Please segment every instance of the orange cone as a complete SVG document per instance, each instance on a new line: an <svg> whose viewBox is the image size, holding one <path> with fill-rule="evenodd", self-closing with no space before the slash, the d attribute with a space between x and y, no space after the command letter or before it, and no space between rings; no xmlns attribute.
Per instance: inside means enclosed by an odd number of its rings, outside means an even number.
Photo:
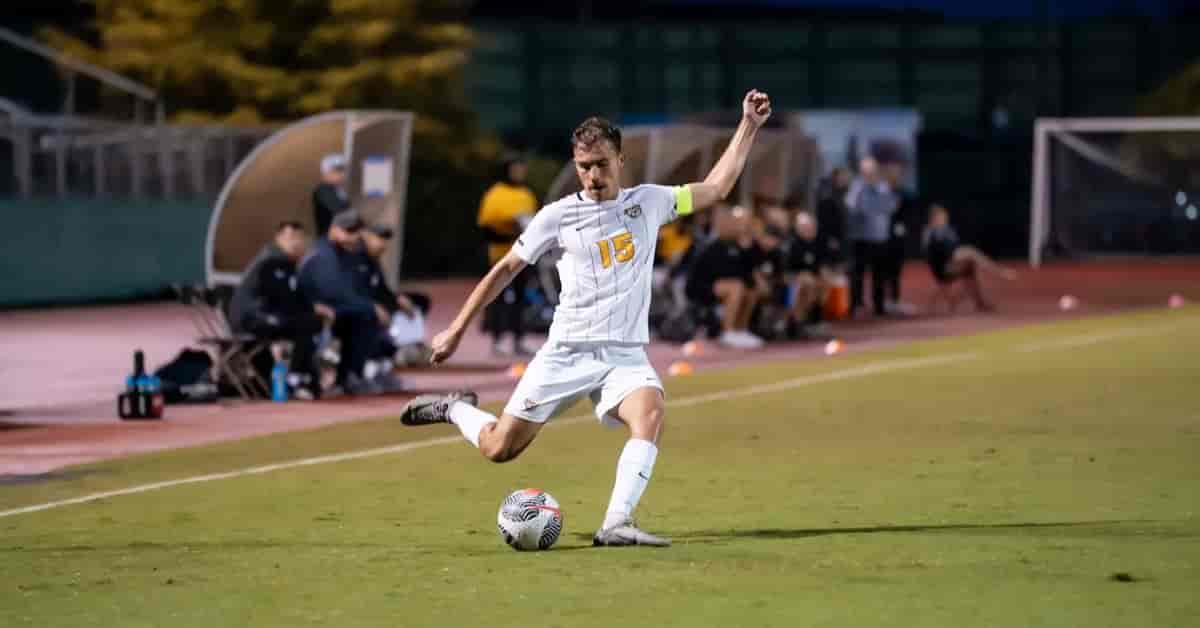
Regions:
<svg viewBox="0 0 1200 628"><path fill-rule="evenodd" d="M700 355L703 353L703 346L698 340L692 340L683 344L682 348L682 352L685 356L692 357Z"/></svg>
<svg viewBox="0 0 1200 628"><path fill-rule="evenodd" d="M522 362L516 362L510 366L507 373L510 378L518 379L524 375L527 367L526 363Z"/></svg>
<svg viewBox="0 0 1200 628"><path fill-rule="evenodd" d="M679 360L681 361L676 361L670 364L668 368L668 374L671 376L686 376L691 375L694 371L693 366L687 361Z"/></svg>
<svg viewBox="0 0 1200 628"><path fill-rule="evenodd" d="M844 348L844 343L837 339L835 339L830 341L825 345L824 350L825 355L830 356L840 353Z"/></svg>

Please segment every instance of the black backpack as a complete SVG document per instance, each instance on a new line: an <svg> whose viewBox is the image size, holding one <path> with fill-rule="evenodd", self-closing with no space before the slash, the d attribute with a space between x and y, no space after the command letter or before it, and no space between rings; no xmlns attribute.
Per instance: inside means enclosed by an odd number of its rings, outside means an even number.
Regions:
<svg viewBox="0 0 1200 628"><path fill-rule="evenodd" d="M175 359L156 370L154 374L161 380L162 389L166 403L199 403L216 401L218 397L218 390L211 377L212 360L208 353L200 350L184 349Z"/></svg>

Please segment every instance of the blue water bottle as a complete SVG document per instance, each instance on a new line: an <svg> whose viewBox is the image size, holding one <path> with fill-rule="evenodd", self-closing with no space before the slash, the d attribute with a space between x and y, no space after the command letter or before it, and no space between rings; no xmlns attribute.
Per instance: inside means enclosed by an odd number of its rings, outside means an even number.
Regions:
<svg viewBox="0 0 1200 628"><path fill-rule="evenodd" d="M271 397L274 402L286 402L288 399L288 387L287 382L288 368L286 363L281 359L277 359L271 371Z"/></svg>

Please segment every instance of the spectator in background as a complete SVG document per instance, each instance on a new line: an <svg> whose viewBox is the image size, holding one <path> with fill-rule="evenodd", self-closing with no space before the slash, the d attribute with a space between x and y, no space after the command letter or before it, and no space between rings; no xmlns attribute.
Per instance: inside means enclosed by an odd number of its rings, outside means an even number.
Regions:
<svg viewBox="0 0 1200 628"><path fill-rule="evenodd" d="M766 207L763 211L763 231L773 228L777 231L780 238L790 230L791 212L782 206L776 205Z"/></svg>
<svg viewBox="0 0 1200 628"><path fill-rule="evenodd" d="M821 241L822 249L827 256L827 261L832 264L844 262L848 254L849 243L846 238L847 218L846 198L851 181L851 173L847 168L839 166L833 169L827 180L822 183L817 208L816 222L819 230L817 236Z"/></svg>
<svg viewBox="0 0 1200 628"><path fill-rule="evenodd" d="M504 159L502 179L491 186L481 200L477 221L484 233L488 246L489 265L493 265L506 255L538 209L538 200L526 183L527 165L524 159L514 155ZM523 270L485 310L484 327L493 337L493 355L507 355L501 343L506 333L512 335L512 355L527 355L531 353L523 344L524 327L522 318L526 303L524 291L535 270L532 266Z"/></svg>
<svg viewBox="0 0 1200 628"><path fill-rule="evenodd" d="M907 252L908 236L913 225L919 224L919 218L914 215L916 205L913 199L901 192L905 169L905 165L901 160L881 165L883 179L895 195L898 203L896 211L892 215L881 274L884 286L885 310L891 315L911 315L915 313L912 307L901 301L901 279Z"/></svg>
<svg viewBox="0 0 1200 628"><path fill-rule="evenodd" d="M315 357L317 336L324 325L332 323L335 317L333 309L321 304L314 304L298 290L296 275L297 264L307 250L307 239L302 224L294 221L285 221L278 226L273 240L264 246L246 268L230 302L230 321L235 332L250 334L263 339L292 341L292 350L288 382L295 396L310 399L320 396L320 377ZM268 380L274 358L268 351L261 351L255 358L255 369Z"/></svg>
<svg viewBox="0 0 1200 628"><path fill-rule="evenodd" d="M364 289L377 306L386 310L390 323L388 335L395 350L385 357L393 358L400 364L428 363L429 349L424 343L424 322L432 302L428 295L417 292L394 293L388 285L379 262L394 234L392 229L385 225L374 225L361 231L365 261L360 269L364 275L361 279Z"/></svg>
<svg viewBox="0 0 1200 628"><path fill-rule="evenodd" d="M882 177L876 159L869 157L861 159L859 175L852 183L847 193L846 202L848 213L847 235L852 242L851 291L851 311L857 314L864 301L864 282L867 271L871 273L873 306L877 315L886 316L884 292L883 271L886 266L886 246L889 236L891 217L899 205L898 197Z"/></svg>
<svg viewBox="0 0 1200 628"><path fill-rule="evenodd" d="M724 211L714 217L716 238L697 252L690 265L685 290L687 298L695 305L703 307L722 306L722 331L719 339L720 343L731 348L754 349L763 346L763 340L748 331L750 319L763 294L755 274L757 255L751 232L751 217L746 209L737 207L730 211Z"/></svg>
<svg viewBox="0 0 1200 628"><path fill-rule="evenodd" d="M765 224L761 232L756 235L751 253L754 265L755 287L760 296L757 311L751 315L751 328L755 334L763 338L772 339L781 337L786 333L787 319L787 288L785 276L786 262L785 244L787 239L787 229L777 227L772 218L777 218L781 212L786 217L786 212L780 208L773 208L780 212L772 215L769 210L764 214Z"/></svg>
<svg viewBox="0 0 1200 628"><path fill-rule="evenodd" d="M332 220L334 216L349 209L350 205L347 193L345 189L346 173L346 160L343 154L334 153L325 155L320 162L321 182L314 190L312 196L314 212L314 223L318 236L322 236L328 232Z"/></svg>
<svg viewBox="0 0 1200 628"><path fill-rule="evenodd" d="M822 306L835 273L827 247L827 240L820 237L819 223L808 212L800 212L795 217L793 234L787 246L786 274L791 292L791 304L788 331L791 338L820 338L828 335L828 331L822 323Z"/></svg>
<svg viewBox="0 0 1200 628"><path fill-rule="evenodd" d="M948 211L942 205L934 204L930 209L929 221L922 236L922 242L930 268L939 284L944 287L949 287L958 282L962 283L980 311L991 311L995 308L984 296L978 275L980 270L984 270L1010 281L1016 278L1016 272L1001 266L977 248L962 244L955 230L950 224ZM949 306L952 311L957 304L957 299L950 298Z"/></svg>
<svg viewBox="0 0 1200 628"><path fill-rule="evenodd" d="M389 322L386 309L376 307L373 301L359 290L360 234L363 224L357 212L350 209L334 216L326 236L317 240L310 253L300 265L299 280L301 291L313 301L325 304L332 308L336 316L332 333L342 342L336 384L348 394L377 394L382 390L371 381L364 379L364 367L370 355L379 345L383 336L383 330Z"/></svg>

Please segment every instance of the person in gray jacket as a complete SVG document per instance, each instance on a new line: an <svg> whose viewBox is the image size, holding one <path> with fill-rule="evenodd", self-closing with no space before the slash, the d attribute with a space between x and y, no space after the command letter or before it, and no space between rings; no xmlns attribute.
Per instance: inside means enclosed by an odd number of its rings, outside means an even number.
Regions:
<svg viewBox="0 0 1200 628"><path fill-rule="evenodd" d="M872 301L876 315L885 316L884 282L887 263L887 242L889 238L892 214L898 209L900 202L898 194L881 176L878 163L871 156L861 159L858 175L851 184L846 196L846 205L848 212L847 237L851 242L851 312L857 313L864 300L864 282L866 271L870 270L872 282Z"/></svg>

